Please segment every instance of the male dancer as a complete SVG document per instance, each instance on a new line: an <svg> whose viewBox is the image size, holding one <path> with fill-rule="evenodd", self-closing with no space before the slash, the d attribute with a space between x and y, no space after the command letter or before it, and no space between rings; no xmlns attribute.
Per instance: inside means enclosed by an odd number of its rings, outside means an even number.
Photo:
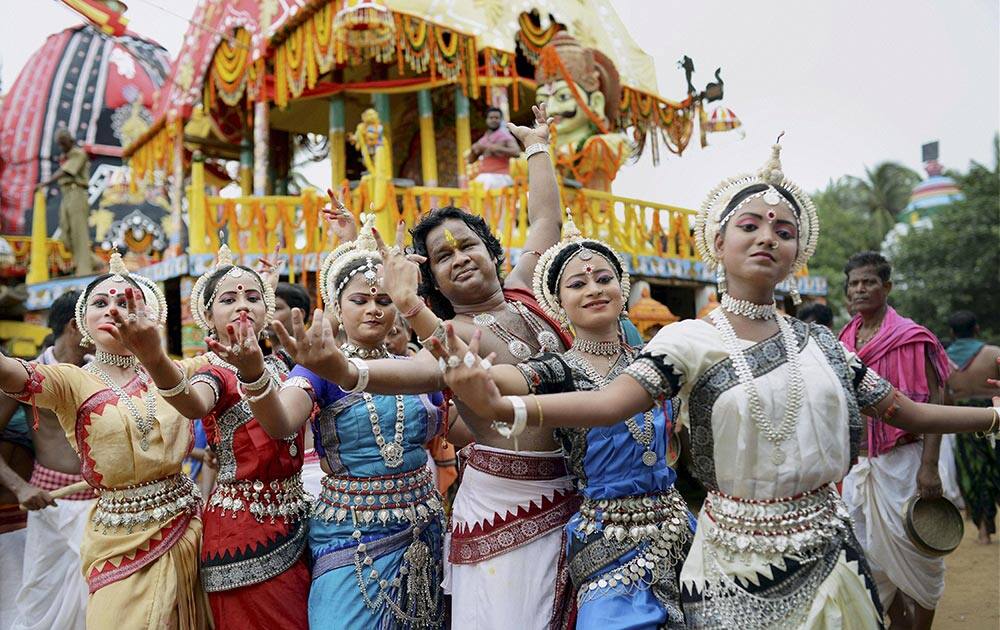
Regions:
<svg viewBox="0 0 1000 630"><path fill-rule="evenodd" d="M992 406L991 393L987 379L1000 379L1000 347L989 345L978 339L979 329L975 315L969 311L958 311L949 318L948 323L955 339L947 349L948 356L958 368L948 380L949 394L956 404L987 407ZM983 438L970 434L958 434L956 438L955 456L961 490L973 521L978 529L978 543L990 544L992 535L996 532L995 520L1000 499L1000 447Z"/></svg>
<svg viewBox="0 0 1000 630"><path fill-rule="evenodd" d="M29 510L21 587L16 598L17 611L12 628L19 630L41 630L51 628L84 629L88 590L82 574L80 543L95 494L91 488L55 501L50 495L50 491L81 481L81 462L54 415L46 410L38 409L38 425L31 435L36 458L30 481L25 482L0 459L0 483L15 493L20 504ZM81 347L81 336L74 315L78 292L69 292L56 299L50 309L48 325L53 331L54 343L36 359L43 364L69 363L82 366L86 361L85 348ZM0 417L0 431L7 424L9 417Z"/></svg>
<svg viewBox="0 0 1000 630"><path fill-rule="evenodd" d="M444 585L452 594L452 623L455 628L489 629L562 627L566 622L568 575L563 562L562 527L580 503L551 430L529 426L518 438L518 452L490 428L490 419L478 419L459 403L459 410L477 442L463 452L466 465L453 507L449 559L450 572ZM445 339L441 320L449 320L462 340L470 340L475 329L482 330L483 353L497 352L495 362L515 364L542 350L564 351L571 339L541 312L529 288L540 253L559 241L561 224L559 191L548 151L548 122L543 108L536 108L535 128L510 126L513 134L526 148L529 180L528 216L531 228L520 258L505 280L501 280L504 253L500 244L482 219L452 206L431 211L411 230L419 268L400 252L402 230L397 234L397 247L383 250L385 289L423 342L433 336ZM298 314L293 341L280 326L274 328L297 362L323 377L349 388L357 384L359 371L322 338L325 324L314 316L314 326L306 333ZM367 393L419 393L443 389L443 380L434 357L425 349L412 361L370 361ZM420 292L432 306L427 309L416 293L420 275Z"/></svg>
<svg viewBox="0 0 1000 630"><path fill-rule="evenodd" d="M883 607L891 616L893 627L931 628L936 606L944 590L944 559L925 556L910 541L905 532L901 507L914 494L930 498L942 496L942 487L938 464L941 435L912 435L877 418L867 418L867 443L862 445L861 456L843 482L843 498L849 508L879 591ZM890 263L876 252L862 252L851 256L845 267L847 298L854 316L840 334L840 341L866 364L912 400L940 404L950 368L947 355L935 336L925 328L898 314L886 301L892 288Z"/></svg>

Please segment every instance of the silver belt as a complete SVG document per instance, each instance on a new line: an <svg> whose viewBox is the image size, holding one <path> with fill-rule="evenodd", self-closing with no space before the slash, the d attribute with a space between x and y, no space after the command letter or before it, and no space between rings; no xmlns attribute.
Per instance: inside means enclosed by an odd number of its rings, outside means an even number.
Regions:
<svg viewBox="0 0 1000 630"><path fill-rule="evenodd" d="M711 524L705 531L706 540L732 554L755 553L775 555L791 553L804 558L818 557L831 541L846 532L849 516L833 486L824 486L815 490L793 497L762 500L754 500L731 497L715 491L708 492L703 508Z"/></svg>
<svg viewBox="0 0 1000 630"><path fill-rule="evenodd" d="M609 499L584 499L579 510L581 517L577 530L587 535L603 530L604 536L619 541L629 538L636 541L657 536L663 532L677 534L688 528L687 517L687 506L682 496L675 489L671 488L662 493L631 496Z"/></svg>
<svg viewBox="0 0 1000 630"><path fill-rule="evenodd" d="M261 480L242 480L227 482L219 482L211 496L207 507L208 511L220 511L223 517L228 510L235 520L238 512L248 512L260 523L269 517L272 524L278 517L291 521L307 516L311 508L312 501L303 488L300 473L296 473L289 478L265 482Z"/></svg>
<svg viewBox="0 0 1000 630"><path fill-rule="evenodd" d="M137 527L144 530L151 525L158 525L169 521L180 513L197 511L201 498L197 487L191 479L184 475L178 474L173 476L141 484L131 485L119 488L99 489L96 507L91 518L92 522L105 531L109 529L125 529L129 534Z"/></svg>
<svg viewBox="0 0 1000 630"><path fill-rule="evenodd" d="M570 572L577 591L577 604L581 605L589 600L615 592L646 588L662 579L670 579L671 571L685 557L692 535L688 520L688 510L682 496L673 487L662 493L600 500L585 499L580 511L581 517L578 530L588 535L603 529L603 537L591 541L570 559ZM634 549L637 553L633 558L614 568L608 568Z"/></svg>
<svg viewBox="0 0 1000 630"><path fill-rule="evenodd" d="M327 476L322 479L323 489L313 511L313 517L328 522L332 521L341 522L350 517L355 525L371 523L375 521L385 524L389 521L411 523L422 522L432 514L440 513L442 507L439 495L434 485L432 474L425 466L413 471L396 475L368 478Z"/></svg>

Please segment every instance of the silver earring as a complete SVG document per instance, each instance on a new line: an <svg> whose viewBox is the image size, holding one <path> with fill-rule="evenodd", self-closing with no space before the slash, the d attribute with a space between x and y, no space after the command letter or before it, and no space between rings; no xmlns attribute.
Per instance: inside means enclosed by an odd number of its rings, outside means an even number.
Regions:
<svg viewBox="0 0 1000 630"><path fill-rule="evenodd" d="M564 308L560 307L558 315L558 319L561 329L565 331L569 331L569 324L568 317Z"/></svg>
<svg viewBox="0 0 1000 630"><path fill-rule="evenodd" d="M727 283L724 268L720 266L717 272L717 285L719 294L727 293Z"/></svg>
<svg viewBox="0 0 1000 630"><path fill-rule="evenodd" d="M795 279L794 275L789 275L788 280L790 286L789 295L792 299L793 305L798 306L802 303L801 297L799 292L797 288L797 283Z"/></svg>

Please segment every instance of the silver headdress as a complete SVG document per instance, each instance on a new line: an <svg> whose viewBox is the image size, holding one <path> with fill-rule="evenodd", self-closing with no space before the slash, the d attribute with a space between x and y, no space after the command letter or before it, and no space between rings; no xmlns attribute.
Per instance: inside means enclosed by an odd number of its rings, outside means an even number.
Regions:
<svg viewBox="0 0 1000 630"><path fill-rule="evenodd" d="M123 282L127 278L132 280L141 288L146 308L151 317L161 326L165 324L167 315L167 307L165 295L157 283L142 275L129 272L120 253L116 250L112 253L109 262L110 281ZM87 346L94 342L85 324L87 296L84 291L77 300L75 310L75 320L82 337L81 345Z"/></svg>
<svg viewBox="0 0 1000 630"><path fill-rule="evenodd" d="M569 261L576 257L587 260L596 255L606 260L613 270L621 269L620 283L624 301L627 305L630 289L630 276L620 255L608 244L600 240L584 238L567 211L567 217L563 224L561 240L542 254L535 268L532 285L534 295L543 311L550 317L568 328L566 317L559 301L558 290L562 275ZM553 263L559 254L569 246L579 246L579 251L566 260L556 279L554 292L549 290L547 280ZM599 249L587 246L589 244L598 245L613 253L617 261L610 260L604 252Z"/></svg>
<svg viewBox="0 0 1000 630"><path fill-rule="evenodd" d="M324 305L331 305L338 314L340 310L338 298L346 285L356 273L363 273L373 294L377 293L379 289L378 267L382 262L374 235L375 213L362 213L361 217L362 225L355 240L341 245L327 255L321 267L319 280L321 295ZM345 268L359 261L363 261L335 286L334 284Z"/></svg>
<svg viewBox="0 0 1000 630"><path fill-rule="evenodd" d="M213 332L213 328L208 318L208 312L215 300L215 296L219 283L216 284L208 300L204 300L204 294L210 278L219 270L226 267L232 267L225 273L225 277L238 278L244 276L252 277L259 285L262 292L266 310L264 326L269 325L273 319L276 303L274 288L255 271L245 269L235 264L232 251L227 244L223 243L218 251L216 264L199 277L192 289L189 302L192 318L198 327L207 333Z"/></svg>
<svg viewBox="0 0 1000 630"><path fill-rule="evenodd" d="M789 279L793 287L791 294L794 301L798 302L798 292L794 288L794 275L803 268L816 250L819 232L819 224L816 209L810 197L796 184L784 176L780 159L781 146L776 142L772 147L770 159L756 173L739 175L725 179L709 193L696 216L694 234L697 251L710 270L716 270L720 277L720 292L725 292L724 272L715 245L715 237L731 217L735 216L741 207L753 200L761 197L767 205L774 206L783 204L791 210L797 221L798 252ZM734 197L747 188L756 185L766 185L766 189L749 195L732 208L727 209ZM798 212L775 187L781 187L794 199L799 209Z"/></svg>

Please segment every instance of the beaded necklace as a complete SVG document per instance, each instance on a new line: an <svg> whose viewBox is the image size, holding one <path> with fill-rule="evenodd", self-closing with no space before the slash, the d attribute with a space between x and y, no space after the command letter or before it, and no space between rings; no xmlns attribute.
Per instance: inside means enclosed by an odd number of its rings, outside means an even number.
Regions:
<svg viewBox="0 0 1000 630"><path fill-rule="evenodd" d="M724 345L732 361L734 368L748 398L751 416L761 435L773 445L772 462L776 465L782 464L787 457L780 445L795 433L804 387L796 337L792 328L785 317L775 315L782 339L787 359L787 400L784 415L779 425L775 427L765 413L758 390L754 383L754 376L734 330L721 305L713 310L710 316L723 339Z"/></svg>
<svg viewBox="0 0 1000 630"><path fill-rule="evenodd" d="M149 446L148 436L153 427L153 423L156 418L156 399L151 387L149 387L149 377L135 364L133 368L144 389L143 397L146 413L142 414L132 400L130 395L106 372L95 361L86 366L86 370L98 377L105 386L117 395L119 401L123 403L134 418L134 422L139 434L139 446L142 451L148 450Z"/></svg>
<svg viewBox="0 0 1000 630"><path fill-rule="evenodd" d="M775 316L777 312L776 304L773 302L770 304L757 304L748 300L732 298L727 292L722 295L721 304L722 308L729 312L754 320L764 320L769 319Z"/></svg>

